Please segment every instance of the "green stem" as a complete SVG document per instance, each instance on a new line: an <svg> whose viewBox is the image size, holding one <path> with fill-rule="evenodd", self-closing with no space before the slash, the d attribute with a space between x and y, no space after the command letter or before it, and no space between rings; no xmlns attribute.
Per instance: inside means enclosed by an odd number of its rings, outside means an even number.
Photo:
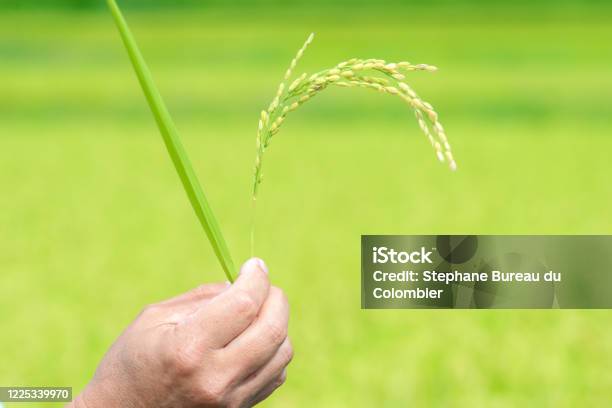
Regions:
<svg viewBox="0 0 612 408"><path fill-rule="evenodd" d="M251 219L251 228L250 241L251 257L253 257L255 252L255 236L256 230L255 232L256 226L256 198L254 197L252 198Z"/></svg>
<svg viewBox="0 0 612 408"><path fill-rule="evenodd" d="M228 249L217 222L188 158L186 151L182 145L175 125L154 82L151 74L131 32L115 0L106 0L112 14L150 108L154 116L168 152L194 210L229 281L233 282L234 265Z"/></svg>

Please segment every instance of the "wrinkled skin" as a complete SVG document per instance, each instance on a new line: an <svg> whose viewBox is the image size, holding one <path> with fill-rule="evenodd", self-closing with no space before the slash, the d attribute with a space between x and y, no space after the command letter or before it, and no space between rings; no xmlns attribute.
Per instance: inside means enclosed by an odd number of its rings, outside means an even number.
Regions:
<svg viewBox="0 0 612 408"><path fill-rule="evenodd" d="M70 406L75 408L124 407L186 408L191 407L248 407L256 404L271 395L286 380L286 367L292 359L293 351L287 335L289 311L287 299L280 289L270 286L266 265L260 260L254 258L245 263L237 280L232 286L227 283L204 285L172 299L145 307L139 315L120 336L104 356L92 380Z"/></svg>

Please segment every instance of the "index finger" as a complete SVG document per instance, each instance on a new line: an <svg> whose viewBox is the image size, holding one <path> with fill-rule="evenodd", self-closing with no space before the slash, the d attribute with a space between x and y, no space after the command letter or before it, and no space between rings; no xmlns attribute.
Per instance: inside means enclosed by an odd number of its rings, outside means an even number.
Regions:
<svg viewBox="0 0 612 408"><path fill-rule="evenodd" d="M187 292L178 295L159 303L160 305L169 306L174 306L184 304L188 304L208 300L216 296L229 288L229 282L220 283L203 284L192 289Z"/></svg>
<svg viewBox="0 0 612 408"><path fill-rule="evenodd" d="M266 267L263 261L257 258L252 258L243 265L236 281L232 286L211 300L195 313L194 319L199 329L203 331L202 338L206 340L208 346L214 348L222 348L245 330L254 320L268 295L270 284Z"/></svg>

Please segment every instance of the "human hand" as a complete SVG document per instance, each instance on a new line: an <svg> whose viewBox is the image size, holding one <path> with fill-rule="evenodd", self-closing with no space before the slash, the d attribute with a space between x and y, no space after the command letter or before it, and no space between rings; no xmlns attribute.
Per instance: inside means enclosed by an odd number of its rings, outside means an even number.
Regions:
<svg viewBox="0 0 612 408"><path fill-rule="evenodd" d="M140 407L239 407L252 406L266 398L286 380L286 367L292 358L293 351L287 335L289 311L287 299L280 289L270 286L266 267L262 260L254 258L245 263L235 283L203 285L191 291L163 302L147 306L114 343L101 362L92 380L71 405L76 408L119 407L125 408Z"/></svg>

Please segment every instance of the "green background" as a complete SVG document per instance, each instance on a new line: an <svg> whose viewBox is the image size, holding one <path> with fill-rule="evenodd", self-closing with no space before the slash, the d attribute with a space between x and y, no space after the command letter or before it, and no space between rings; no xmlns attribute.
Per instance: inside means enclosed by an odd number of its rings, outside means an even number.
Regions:
<svg viewBox="0 0 612 408"><path fill-rule="evenodd" d="M330 89L289 118L268 152L259 205L256 253L267 261L273 282L287 292L292 308L291 335L296 350L287 384L263 405L271 407L338 406L608 406L612 395L612 313L605 311L365 311L360 309L360 234L603 234L612 232L610 165L612 118L612 9L603 2L438 2L417 4L398 2L306 2L288 5L274 1L227 6L206 2L195 8L158 1L153 9L132 1L124 10L169 106L237 262L249 257L250 191L258 112L267 106L291 58L311 30L318 35L296 71L315 71L354 56L429 63L441 67L436 74L414 73L407 81L440 112L460 168L455 174L438 163L406 106L395 99L358 89ZM112 341L145 304L164 299L203 283L224 277L173 170L108 12L96 2L59 2L76 8L60 8L54 2L0 2L0 188L0 385L71 385L82 388Z"/></svg>

